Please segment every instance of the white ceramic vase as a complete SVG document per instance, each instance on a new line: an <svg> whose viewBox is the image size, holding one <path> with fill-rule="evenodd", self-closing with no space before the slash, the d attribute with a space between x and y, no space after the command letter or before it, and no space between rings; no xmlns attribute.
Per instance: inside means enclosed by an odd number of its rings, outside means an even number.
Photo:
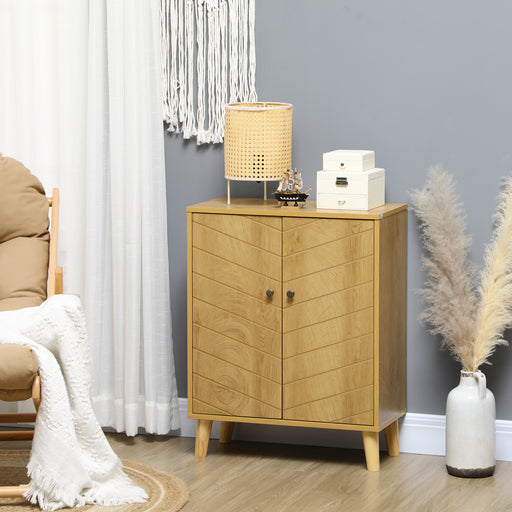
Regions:
<svg viewBox="0 0 512 512"><path fill-rule="evenodd" d="M492 392L487 389L485 376L481 371L472 372L462 371L459 385L450 392L447 399L446 416L446 465L448 472L452 475L460 477L477 478L490 476L494 473L495 465L495 440L496 436L495 417L495 400Z"/></svg>

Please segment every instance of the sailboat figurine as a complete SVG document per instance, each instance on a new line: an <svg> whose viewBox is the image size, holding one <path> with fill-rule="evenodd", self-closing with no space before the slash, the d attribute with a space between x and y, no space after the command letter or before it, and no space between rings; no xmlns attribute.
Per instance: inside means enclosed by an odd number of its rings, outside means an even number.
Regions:
<svg viewBox="0 0 512 512"><path fill-rule="evenodd" d="M276 199L280 202L280 206L304 207L307 196L310 190L309 188L304 194L301 191L303 187L303 183L300 171L299 173L296 168L294 170L290 169L285 172L274 195ZM294 203L291 205L288 203Z"/></svg>

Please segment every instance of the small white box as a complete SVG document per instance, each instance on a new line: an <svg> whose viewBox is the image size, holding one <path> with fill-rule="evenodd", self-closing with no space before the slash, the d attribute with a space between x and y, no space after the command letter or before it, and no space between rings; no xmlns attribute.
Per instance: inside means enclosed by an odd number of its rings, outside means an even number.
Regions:
<svg viewBox="0 0 512 512"><path fill-rule="evenodd" d="M385 169L375 169L364 172L328 171L317 171L317 207L327 209L369 210L385 204Z"/></svg>
<svg viewBox="0 0 512 512"><path fill-rule="evenodd" d="M348 172L367 171L375 168L375 152L370 150L336 150L323 154L323 170L328 171L333 171L344 170Z"/></svg>

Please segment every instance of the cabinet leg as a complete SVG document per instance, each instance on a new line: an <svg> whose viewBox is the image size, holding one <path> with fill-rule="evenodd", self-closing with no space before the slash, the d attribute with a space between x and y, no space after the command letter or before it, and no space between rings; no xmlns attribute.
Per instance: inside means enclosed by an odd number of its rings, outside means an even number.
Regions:
<svg viewBox="0 0 512 512"><path fill-rule="evenodd" d="M202 458L206 457L212 427L213 421L211 420L197 420L196 436L195 447L195 457Z"/></svg>
<svg viewBox="0 0 512 512"><path fill-rule="evenodd" d="M387 444L388 454L391 456L399 456L400 451L399 448L399 438L398 425L398 421L396 421L391 424L385 429L385 436Z"/></svg>
<svg viewBox="0 0 512 512"><path fill-rule="evenodd" d="M379 471L380 467L379 442L379 436L378 432L373 432L363 431L362 434L365 454L367 467L368 471Z"/></svg>
<svg viewBox="0 0 512 512"><path fill-rule="evenodd" d="M234 426L235 422L228 422L222 421L221 424L220 429L220 433L219 442L222 443L229 443L231 440Z"/></svg>

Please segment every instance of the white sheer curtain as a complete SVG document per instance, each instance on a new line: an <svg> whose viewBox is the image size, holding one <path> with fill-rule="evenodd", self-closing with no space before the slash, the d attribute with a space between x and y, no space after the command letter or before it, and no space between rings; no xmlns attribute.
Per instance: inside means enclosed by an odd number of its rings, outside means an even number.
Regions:
<svg viewBox="0 0 512 512"><path fill-rule="evenodd" d="M93 402L100 424L134 435L141 426L148 432L163 434L180 427L171 335L165 184L160 66L159 0L0 0L0 57L2 64L0 83L0 152L20 160L42 180L47 190L58 185L62 195L59 263L64 266L65 292L80 294L86 311L93 363Z"/></svg>

